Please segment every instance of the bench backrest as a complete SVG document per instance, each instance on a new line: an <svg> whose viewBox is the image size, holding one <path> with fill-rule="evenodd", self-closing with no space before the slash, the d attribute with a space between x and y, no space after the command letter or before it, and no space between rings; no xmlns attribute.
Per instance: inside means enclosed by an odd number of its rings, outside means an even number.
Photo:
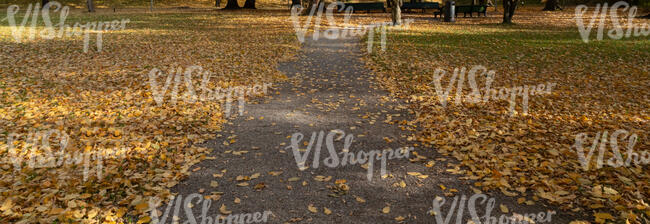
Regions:
<svg viewBox="0 0 650 224"><path fill-rule="evenodd" d="M408 2L404 2L402 6L402 8L409 9L439 9L440 7L439 3L435 2L414 2L416 3Z"/></svg>
<svg viewBox="0 0 650 224"><path fill-rule="evenodd" d="M456 6L455 9L456 12L462 12L460 13L471 12L478 12L482 13L486 11L487 7L488 6L482 5L465 5L463 6Z"/></svg>
<svg viewBox="0 0 650 224"><path fill-rule="evenodd" d="M343 3L345 4L345 8L350 7L351 7L355 10L365 10L384 9L384 3L380 2L375 2L373 3Z"/></svg>

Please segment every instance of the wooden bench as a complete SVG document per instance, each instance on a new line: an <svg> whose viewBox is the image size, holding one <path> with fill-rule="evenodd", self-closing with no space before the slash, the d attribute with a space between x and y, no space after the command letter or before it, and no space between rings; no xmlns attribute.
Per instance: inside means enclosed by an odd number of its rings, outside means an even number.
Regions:
<svg viewBox="0 0 650 224"><path fill-rule="evenodd" d="M368 12L371 10L381 10L386 13L386 10L383 2L375 2L373 3L344 3L344 8L346 8L351 7L353 12L360 11L364 11Z"/></svg>
<svg viewBox="0 0 650 224"><path fill-rule="evenodd" d="M468 12L470 15L471 18L473 14L475 12L477 12L479 18L482 13L484 16L488 16L486 14L487 9L487 5L466 5L464 6L455 6L455 15L457 18L458 13L463 13L464 15L464 17L466 17Z"/></svg>
<svg viewBox="0 0 650 224"><path fill-rule="evenodd" d="M401 8L402 9L408 10L409 9L422 9L422 10L424 13L426 9L436 9L440 10L440 8L439 3L435 2L404 2Z"/></svg>

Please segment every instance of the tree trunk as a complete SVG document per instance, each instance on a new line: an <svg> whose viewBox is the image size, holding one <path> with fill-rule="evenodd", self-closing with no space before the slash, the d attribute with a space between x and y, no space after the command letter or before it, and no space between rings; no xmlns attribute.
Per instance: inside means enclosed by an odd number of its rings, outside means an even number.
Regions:
<svg viewBox="0 0 650 224"><path fill-rule="evenodd" d="M512 17L514 16L515 10L517 6L518 2L518 0L503 0L504 15L503 19L503 23L506 24L511 24L512 22Z"/></svg>
<svg viewBox="0 0 650 224"><path fill-rule="evenodd" d="M403 0L392 0L393 2L391 11L392 15L392 21L393 25L400 25L402 24L401 15L401 7L403 4Z"/></svg>
<svg viewBox="0 0 650 224"><path fill-rule="evenodd" d="M246 0L244 4L243 8L252 9L256 9L255 6L255 0Z"/></svg>
<svg viewBox="0 0 650 224"><path fill-rule="evenodd" d="M228 0L227 3L227 4L224 9L240 9L240 5L239 7L237 0Z"/></svg>
<svg viewBox="0 0 650 224"><path fill-rule="evenodd" d="M316 15L319 12L315 11L318 9L320 2L319 0L308 0L308 5L306 9L306 10L303 11L303 15L308 15L313 10Z"/></svg>
<svg viewBox="0 0 650 224"><path fill-rule="evenodd" d="M95 8L93 0L87 0L87 7L89 12L95 12Z"/></svg>
<svg viewBox="0 0 650 224"><path fill-rule="evenodd" d="M554 10L558 9L558 0L546 0L545 7L544 6L543 11L556 11Z"/></svg>
<svg viewBox="0 0 650 224"><path fill-rule="evenodd" d="M218 7L216 8L220 7L221 0L215 0L215 7Z"/></svg>

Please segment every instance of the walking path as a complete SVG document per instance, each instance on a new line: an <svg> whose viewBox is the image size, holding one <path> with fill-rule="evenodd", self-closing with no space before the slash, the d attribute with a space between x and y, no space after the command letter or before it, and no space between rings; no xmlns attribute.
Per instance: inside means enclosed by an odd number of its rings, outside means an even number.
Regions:
<svg viewBox="0 0 650 224"><path fill-rule="evenodd" d="M269 223L396 223L401 220L406 223L435 223L435 216L429 214L435 196L446 197L447 201L442 210L443 219L450 212L449 207L455 195L464 195L468 198L475 194L470 181L447 172L447 164L453 160L437 154L434 149L422 147L408 138L414 133L411 127L404 125L410 116L404 104L392 98L375 83L374 76L362 65L359 39L354 38L333 40L321 39L316 41L308 39L296 61L280 64L278 68L289 76L289 81L275 85L269 97L258 99L259 103L245 105L245 115L232 119L208 146L215 149L210 156L215 158L205 160L191 168L201 168L171 190L183 196L195 193L209 195L213 192L223 192L219 200L212 200L207 214L212 217L224 213L219 208L237 214L270 211ZM416 154L411 153L409 159L390 158L386 163L387 178L382 179L379 172L381 164L376 160L371 181L367 180L367 170L359 164L333 167L326 167L323 162L329 155L324 139L320 154L319 167L313 168L314 150L309 154L306 164L309 168L300 171L290 147L293 133L302 133L304 137L298 146L305 150L313 132L324 131L325 136L334 128L354 136L354 140L349 148L350 152L381 150L412 146ZM490 215L498 218L501 214L499 204L519 213L537 213L552 210L562 213L559 209L546 208L538 202L532 206L520 206L514 198L504 197L502 193L495 193L487 196L497 199ZM552 215L552 223L568 223L568 219L562 214ZM193 209L197 223L201 223L201 205L196 205ZM333 142L338 153L342 151L345 138ZM477 214L484 215L486 206L477 201ZM463 224L471 218L465 205ZM181 208L179 224L188 218ZM453 217L448 223L456 223L457 209L451 212ZM215 180L219 185L213 188Z"/></svg>

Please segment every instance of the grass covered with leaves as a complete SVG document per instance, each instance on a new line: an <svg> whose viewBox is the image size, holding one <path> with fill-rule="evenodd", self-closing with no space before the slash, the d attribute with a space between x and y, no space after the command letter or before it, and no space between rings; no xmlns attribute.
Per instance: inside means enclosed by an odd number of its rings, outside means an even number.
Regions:
<svg viewBox="0 0 650 224"><path fill-rule="evenodd" d="M453 24L418 19L408 30L388 32L387 40L388 48L384 53L377 45L368 56L368 66L377 72L384 85L396 95L408 99L417 117L412 121L422 129L415 137L424 144L434 146L440 153L458 158L458 165L450 167L450 172L459 173L476 181L474 188L499 190L506 195L519 198L520 203L532 204L542 199L575 214L584 214L597 222L618 222L647 223L650 218L650 210L647 199L650 195L650 174L648 163L615 168L605 164L601 169L594 168L599 151L596 147L590 168L584 171L574 146L576 135L586 132L589 137L583 146L587 154L596 133L621 129L639 135L633 150L638 153L650 150L649 134L650 38L642 37L595 41L595 27L589 43L584 43L580 37L572 9L560 12L542 12L540 8L526 8L518 10L514 18L515 25L500 25L502 14L490 8L488 18L460 18ZM481 65L496 72L491 88L557 83L550 94L530 96L528 114L522 114L522 98L516 97L516 115L510 117L508 100L490 100L477 103L467 102L471 89L466 77L460 104L456 104L457 83L452 86L446 107L442 105L433 83L435 69L440 68L448 72L440 81L445 91L455 68L465 67L469 70L476 65ZM628 142L619 138L619 149L626 160ZM608 144L604 151L604 163L615 155ZM486 76L476 76L476 82L481 89L485 87ZM636 20L637 24L649 22L646 20ZM462 171L457 172L456 167L463 167ZM612 27L609 20L606 27Z"/></svg>
<svg viewBox="0 0 650 224"><path fill-rule="evenodd" d="M156 105L149 83L149 73L154 67L164 71L165 75L158 80L159 85L164 82L169 69L197 65L214 73L209 83L210 88L267 83L286 78L275 69L277 62L293 54L298 46L286 13L269 11L237 12L210 11L199 13L158 13L152 14L72 13L65 23L71 26L76 22L130 19L125 30L110 31L103 33L103 48L100 53L95 50L95 34L90 35L90 51L83 53L83 36L62 37L49 40L40 38L16 43L6 20L0 23L0 99L0 154L4 163L0 165L0 223L49 223L75 221L94 222L101 221L116 222L136 220L146 210L149 197L167 198L170 188L176 184L187 174L190 166L205 158L209 150L195 145L212 137L225 121L221 101L201 101L191 102L180 100L172 105L168 89L163 106ZM56 136L47 140L50 150L74 157L91 153L105 155L101 163L91 157L88 180L83 180L83 163L65 163L43 168L30 167L28 163L30 156L42 156L47 150L41 145L31 146L26 135L48 130L58 130L69 135L68 144L63 150ZM18 170L14 167L8 144L12 144L24 161ZM107 147L127 148L123 153L107 155ZM178 91L181 96L187 89L184 82ZM192 80L196 90L201 80L197 77ZM9 137L12 133L19 136L9 143ZM55 24L58 20L58 13L52 17ZM23 40L30 30L26 27ZM40 17L38 27L43 27Z"/></svg>

